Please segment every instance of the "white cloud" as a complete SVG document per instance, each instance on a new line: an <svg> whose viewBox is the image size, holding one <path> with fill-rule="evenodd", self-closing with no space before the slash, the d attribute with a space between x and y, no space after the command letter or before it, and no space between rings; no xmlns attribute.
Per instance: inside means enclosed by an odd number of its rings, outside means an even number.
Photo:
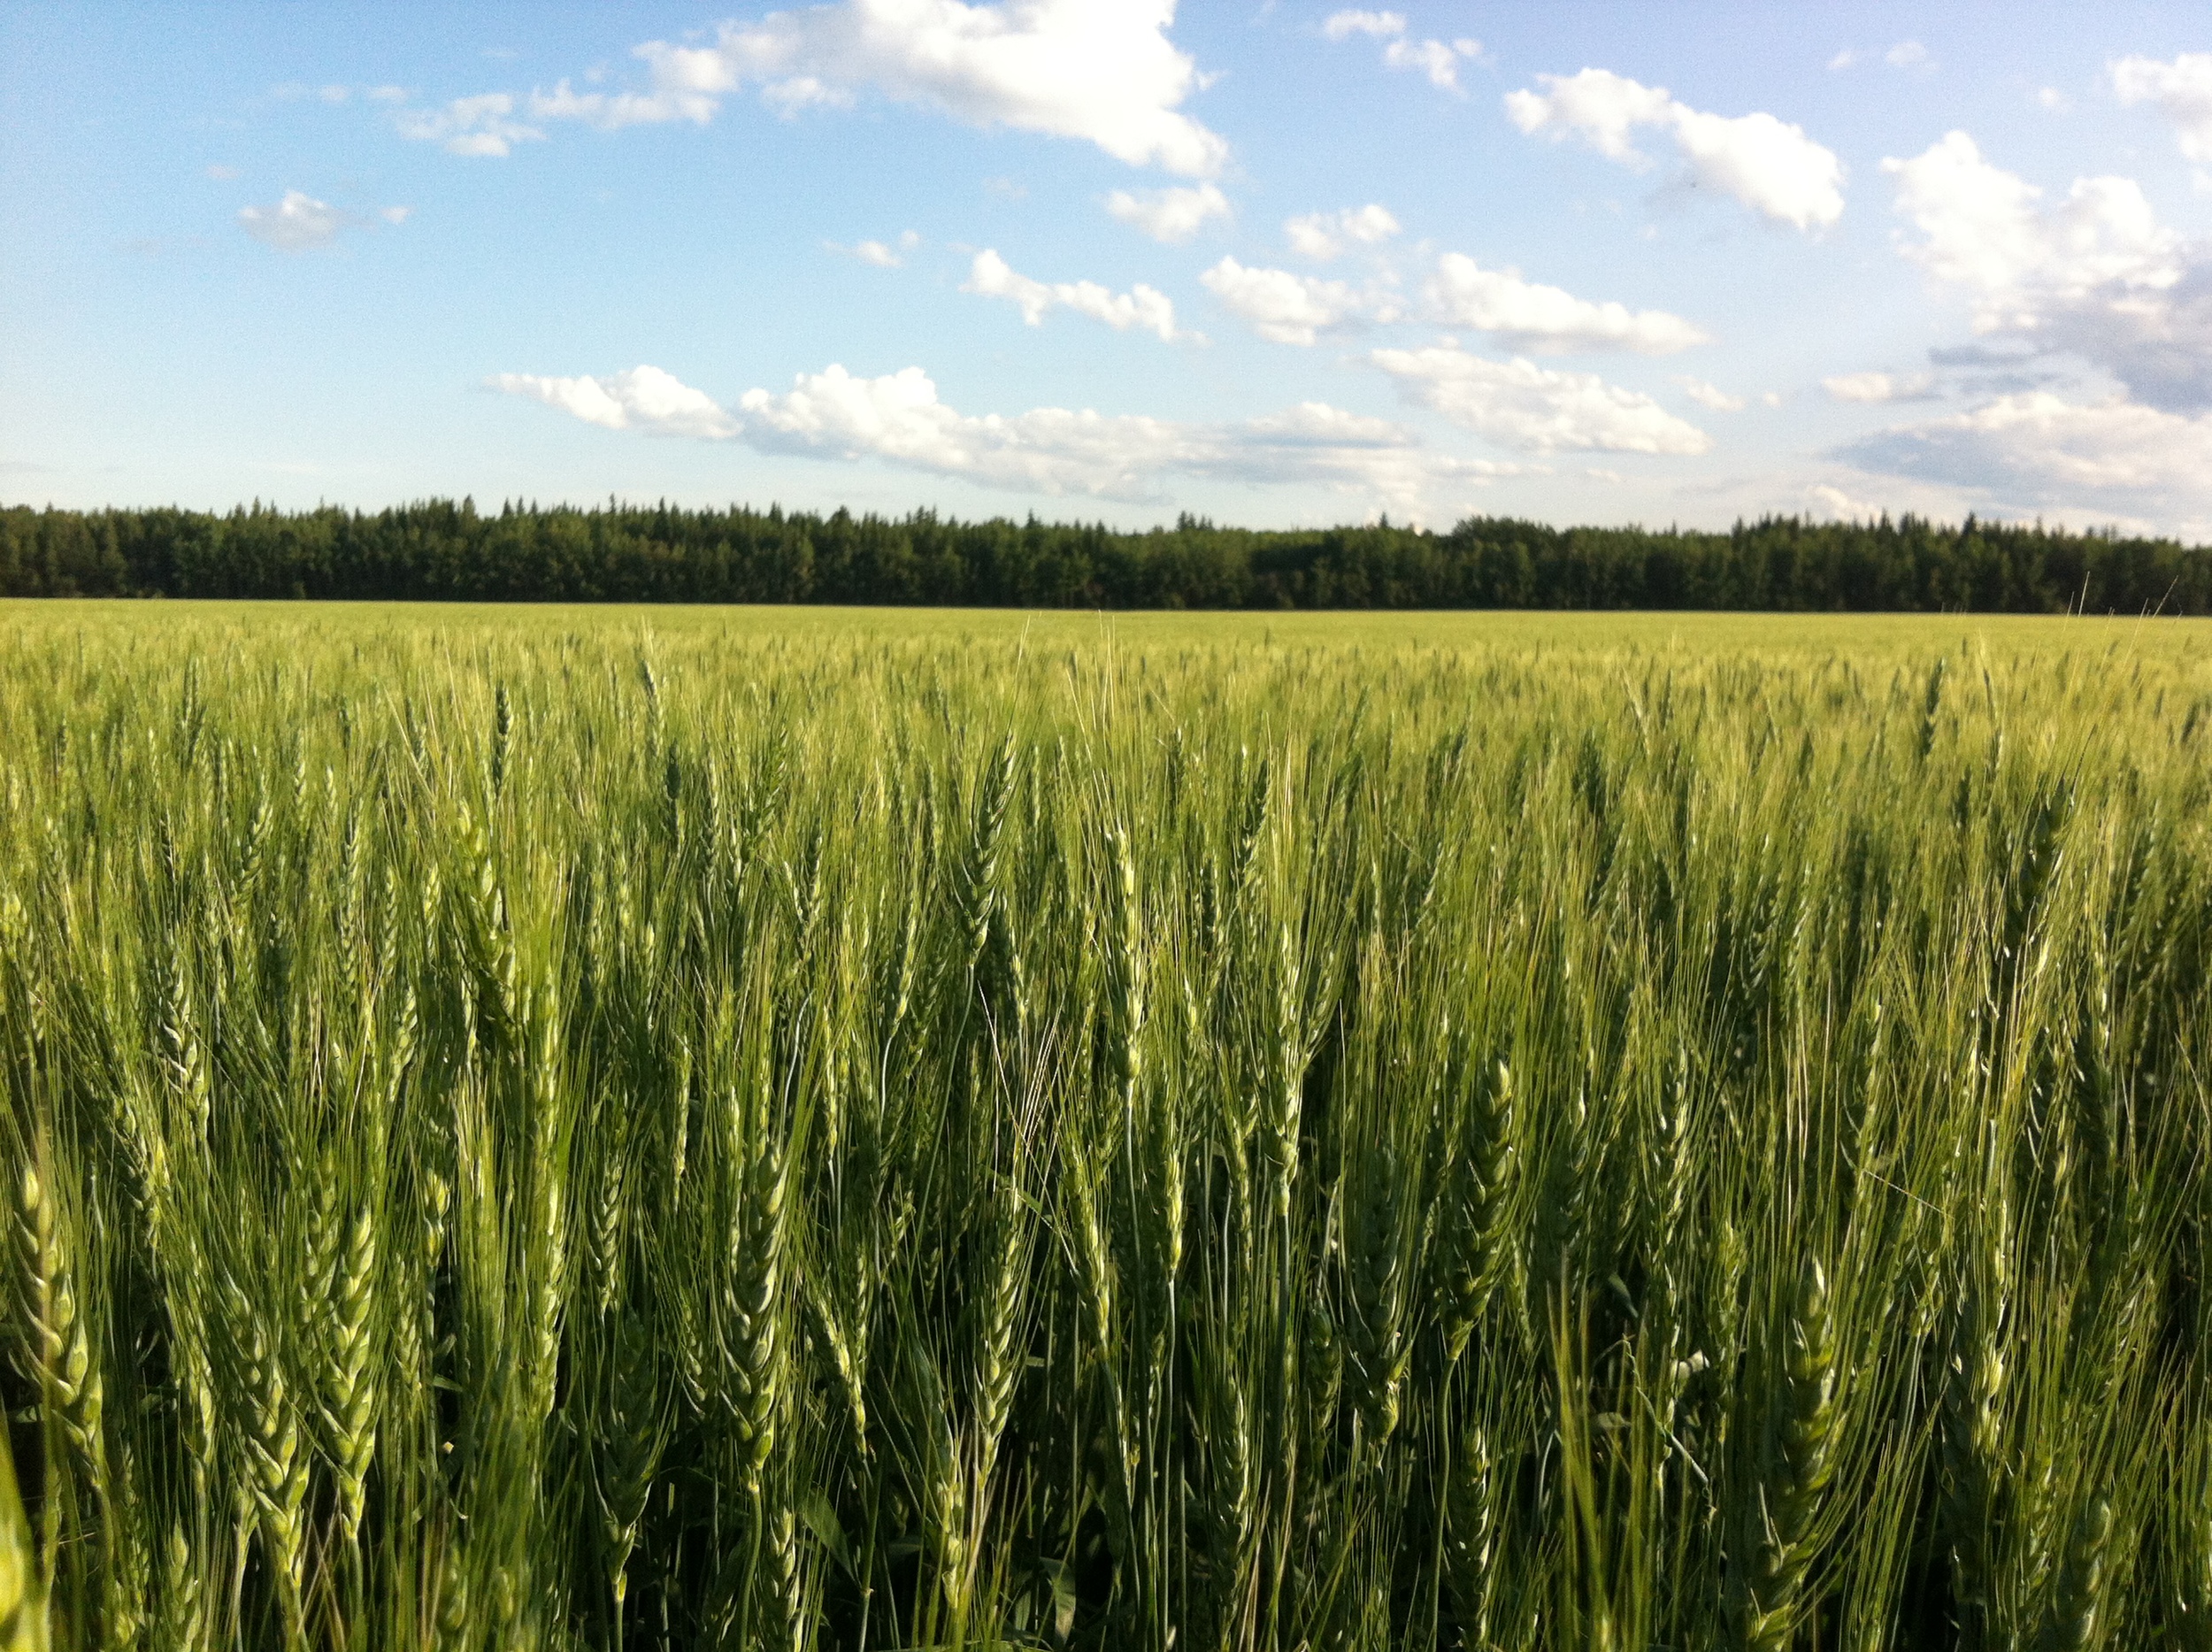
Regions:
<svg viewBox="0 0 2212 1652"><path fill-rule="evenodd" d="M1117 190L1107 196L1105 205L1111 217L1134 227L1156 241L1172 245L1189 241L1211 219L1228 216L1231 204L1223 191L1210 181L1197 185L1141 192Z"/></svg>
<svg viewBox="0 0 2212 1652"><path fill-rule="evenodd" d="M1515 272L1486 270L1467 256L1451 252L1441 257L1425 294L1440 319L1497 335L1518 350L1540 353L1622 349L1646 354L1667 354L1710 342L1709 334L1681 318L1659 311L1632 311L1617 302L1595 303L1576 297L1560 288L1527 282Z"/></svg>
<svg viewBox="0 0 2212 1652"><path fill-rule="evenodd" d="M868 239L860 241L849 249L834 243L827 243L831 250L845 254L877 268L894 269L903 267L906 254L921 245L921 236L910 229L902 233L895 246L879 240Z"/></svg>
<svg viewBox="0 0 2212 1652"><path fill-rule="evenodd" d="M2061 114L2070 112L2072 105L2067 95L2056 88L2046 86L2036 91L2035 100L2039 107L2048 112Z"/></svg>
<svg viewBox="0 0 2212 1652"><path fill-rule="evenodd" d="M1843 167L1836 154L1808 137L1801 127L1762 111L1732 119L1698 111L1674 100L1663 88L1652 88L1605 70L1586 68L1573 76L1538 75L1543 91L1516 90L1504 99L1508 115L1524 133L1559 139L1576 134L1606 158L1640 168L1650 163L1632 142L1638 127L1657 127L1671 136L1695 185L1718 190L1771 219L1803 230L1835 223L1843 211Z"/></svg>
<svg viewBox="0 0 2212 1652"><path fill-rule="evenodd" d="M611 429L638 429L649 434L721 439L739 434L741 424L710 397L656 366L643 365L605 376L551 377L511 373L495 375L488 385L505 393L528 396L590 423Z"/></svg>
<svg viewBox="0 0 2212 1652"><path fill-rule="evenodd" d="M1323 34L1327 40L1340 42L1356 35L1385 39L1402 36L1406 33L1407 20L1403 15L1396 12L1344 10L1331 14L1323 24Z"/></svg>
<svg viewBox="0 0 2212 1652"><path fill-rule="evenodd" d="M1519 357L1503 364L1469 353L1448 343L1418 350L1386 350L1373 351L1370 359L1397 380L1402 395L1502 445L1542 454L1566 449L1697 456L1711 449L1710 436L1667 411L1649 397L1605 382L1595 375L1548 370Z"/></svg>
<svg viewBox="0 0 2212 1652"><path fill-rule="evenodd" d="M961 0L841 0L721 25L710 44L688 46L649 41L634 52L647 66L649 85L642 91L577 91L565 81L531 99L534 118L580 119L603 127L710 119L724 99L750 84L786 113L810 105L847 104L869 87L896 102L929 105L977 127L999 127L1090 142L1121 161L1202 178L1217 174L1227 159L1227 143L1179 108L1203 82L1193 58L1169 41L1175 0L1003 0L999 4L963 4Z"/></svg>
<svg viewBox="0 0 2212 1652"><path fill-rule="evenodd" d="M1731 412L1741 411L1748 404L1746 397L1730 394L1709 382L1689 375L1677 375L1673 380L1691 400L1712 411Z"/></svg>
<svg viewBox="0 0 2212 1652"><path fill-rule="evenodd" d="M1902 250L1939 280L1964 289L1978 334L2014 335L2035 350L2072 351L2115 374L2138 398L2170 411L2212 407L2212 258L2161 224L2137 182L2116 176L2076 179L2063 199L2046 203L2042 190L1985 161L1970 136L1955 131L1911 160L1885 160L1884 169L1897 180L1897 208L1921 234Z"/></svg>
<svg viewBox="0 0 2212 1652"><path fill-rule="evenodd" d="M374 219L365 218L342 210L295 188L273 205L243 207L234 219L250 236L281 251L305 251L329 246L347 229L373 226L378 221L396 227L411 216L411 209L402 205L380 209Z"/></svg>
<svg viewBox="0 0 2212 1652"><path fill-rule="evenodd" d="M326 104L337 104L346 103L351 96L350 88L343 85L334 84L322 87L319 94L321 100Z"/></svg>
<svg viewBox="0 0 2212 1652"><path fill-rule="evenodd" d="M1933 67L1932 61L1925 46L1916 39L1909 39L1894 43L1885 54L1885 60L1890 66L1901 68Z"/></svg>
<svg viewBox="0 0 2212 1652"><path fill-rule="evenodd" d="M1843 521L1878 521L1885 513L1882 507L1857 498L1832 484L1815 483L1806 487L1805 496L1812 515L1822 519Z"/></svg>
<svg viewBox="0 0 2212 1652"><path fill-rule="evenodd" d="M1482 50L1479 41L1462 37L1449 41L1409 38L1405 15L1394 12L1345 10L1332 14L1323 24L1324 37L1336 42L1360 35L1384 41L1383 62L1390 68L1418 70L1438 88L1462 94L1457 74L1462 61L1479 59Z"/></svg>
<svg viewBox="0 0 2212 1652"><path fill-rule="evenodd" d="M1870 435L1837 455L1867 469L1975 488L2001 503L2045 508L2069 505L2093 514L2105 511L2202 523L2212 511L2212 415L2184 416L2121 400L2078 404L2045 390L2004 396L1970 412Z"/></svg>
<svg viewBox="0 0 2212 1652"><path fill-rule="evenodd" d="M1192 336L1177 331L1172 303L1165 295L1144 283L1136 283L1128 292L1118 294L1094 281L1045 283L1015 272L995 250L987 249L975 255L969 279L960 289L970 294L1008 299L1018 307L1027 325L1037 326L1052 309L1064 308L1101 321L1118 331L1137 330L1151 333L1169 342Z"/></svg>
<svg viewBox="0 0 2212 1652"><path fill-rule="evenodd" d="M1905 400L1926 399L1933 388L1933 376L1927 373L1899 376L1879 371L1865 371L1824 378L1822 381L1824 389L1835 401L1856 403L1883 403Z"/></svg>
<svg viewBox="0 0 2212 1652"><path fill-rule="evenodd" d="M1280 343L1310 347L1319 332L1369 317L1384 320L1394 317L1394 305L1373 299L1340 280L1327 280L1286 271L1245 266L1232 257L1226 257L1201 275L1201 281L1234 313L1249 323L1262 337Z"/></svg>
<svg viewBox="0 0 2212 1652"><path fill-rule="evenodd" d="M1290 246L1302 256L1324 262L1338 257L1350 244L1375 245L1398 234L1402 227L1394 215L1379 204L1372 204L1356 209L1346 209L1332 213L1317 212L1286 219L1284 228Z"/></svg>
<svg viewBox="0 0 2212 1652"><path fill-rule="evenodd" d="M2212 53L2183 53L2169 63L2135 55L2113 64L2109 71L2114 89L2124 105L2152 101L2159 105L2174 127L2180 152L2188 159L2201 164L2212 164Z"/></svg>
<svg viewBox="0 0 2212 1652"><path fill-rule="evenodd" d="M2042 190L1986 162L1968 134L1954 130L1911 160L1885 159L1882 169L1897 180L1896 209L1911 219L1925 239L1906 246L1906 253L1939 280L1971 289L1978 296L1976 329L2034 328L2049 309L2078 304L2097 289L2114 285L2156 289L2171 286L2181 274L2178 238L2159 226L2138 184L2118 176L2078 179L2064 203L2050 209L2039 205Z"/></svg>
<svg viewBox="0 0 2212 1652"><path fill-rule="evenodd" d="M363 96L372 102L385 104L401 104L407 101L408 94L403 88L388 84L367 88Z"/></svg>
<svg viewBox="0 0 2212 1652"><path fill-rule="evenodd" d="M399 109L393 117L400 134L413 141L438 142L449 153L469 158L505 158L518 142L544 139L543 131L514 118L515 100L510 93L494 92L454 99L440 109Z"/></svg>
<svg viewBox="0 0 2212 1652"><path fill-rule="evenodd" d="M297 251L326 246L334 241L349 219L331 205L297 190L288 190L279 203L269 207L250 206L240 211L235 220L250 236L280 250Z"/></svg>
<svg viewBox="0 0 2212 1652"><path fill-rule="evenodd" d="M242 174L237 167L220 164L211 164L204 168L204 175L211 180L220 181L234 181Z"/></svg>
<svg viewBox="0 0 2212 1652"><path fill-rule="evenodd" d="M1849 47L1838 51L1828 62L1826 66L1832 72L1841 72L1855 66L1858 59L1858 53Z"/></svg>
<svg viewBox="0 0 2212 1652"><path fill-rule="evenodd" d="M505 373L488 381L488 388L536 400L603 428L741 442L758 451L850 461L871 459L1014 492L1156 500L1163 479L1178 475L1259 484L1318 485L1364 495L1415 517L1426 501L1459 496L1494 480L1541 469L1522 464L1465 460L1432 452L1405 427L1312 402L1241 422L1204 425L1048 408L1008 416L965 416L941 400L936 385L919 366L867 379L834 365L822 373L797 374L789 392L751 389L729 409L658 368L644 366L603 377L557 378Z"/></svg>

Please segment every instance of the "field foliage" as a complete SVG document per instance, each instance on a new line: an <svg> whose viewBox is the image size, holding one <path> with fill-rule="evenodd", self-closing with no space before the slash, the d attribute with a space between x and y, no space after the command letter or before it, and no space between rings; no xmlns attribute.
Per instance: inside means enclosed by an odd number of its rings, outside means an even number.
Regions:
<svg viewBox="0 0 2212 1652"><path fill-rule="evenodd" d="M0 1169L5 1172L8 1433L0 1461L0 1648L174 1649L1078 1648L2212 1648L2212 637L2194 625L1440 620L1094 622L156 606L0 608Z"/></svg>

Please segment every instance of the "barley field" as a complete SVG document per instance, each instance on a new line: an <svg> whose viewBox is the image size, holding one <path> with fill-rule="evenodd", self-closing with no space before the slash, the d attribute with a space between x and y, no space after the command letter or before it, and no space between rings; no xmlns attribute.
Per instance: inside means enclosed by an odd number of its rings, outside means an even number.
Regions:
<svg viewBox="0 0 2212 1652"><path fill-rule="evenodd" d="M905 612L238 606L0 604L0 1158L7 1200L0 1649L191 1652L1031 1648L1198 1652L2212 1648L2212 626L2197 622L1433 615L1091 619Z"/></svg>

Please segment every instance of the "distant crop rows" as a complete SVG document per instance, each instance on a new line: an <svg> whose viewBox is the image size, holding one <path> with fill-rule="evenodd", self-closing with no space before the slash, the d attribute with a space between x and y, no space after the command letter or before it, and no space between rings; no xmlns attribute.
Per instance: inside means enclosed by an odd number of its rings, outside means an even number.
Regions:
<svg viewBox="0 0 2212 1652"><path fill-rule="evenodd" d="M7 1220L4 1395L19 1503L0 1477L0 1647L4 1649L1198 1648L2212 1648L2212 650L2139 652L2135 633L2083 625L1992 645L1949 630L1763 652L1478 639L1452 648L1271 646L1255 625L1143 646L564 620L14 610L0 613L0 1147Z"/></svg>

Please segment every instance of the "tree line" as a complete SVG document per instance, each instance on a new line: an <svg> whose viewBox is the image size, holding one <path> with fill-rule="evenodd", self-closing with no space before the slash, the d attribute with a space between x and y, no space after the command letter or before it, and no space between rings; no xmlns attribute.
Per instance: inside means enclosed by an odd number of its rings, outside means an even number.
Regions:
<svg viewBox="0 0 2212 1652"><path fill-rule="evenodd" d="M1471 518L1442 533L1394 525L1256 532L1184 515L1174 527L1130 533L1099 524L956 520L922 511L903 518L609 503L588 509L510 502L493 515L467 500L430 500L370 513L330 507L289 512L257 504L219 514L180 510L0 510L0 595L434 600L480 602L798 603L1131 609L1595 609L2212 614L2212 553L2170 540L1976 521L1947 526L1910 515L1869 523L1823 523L1773 515L1724 531L1557 526L1505 518Z"/></svg>

